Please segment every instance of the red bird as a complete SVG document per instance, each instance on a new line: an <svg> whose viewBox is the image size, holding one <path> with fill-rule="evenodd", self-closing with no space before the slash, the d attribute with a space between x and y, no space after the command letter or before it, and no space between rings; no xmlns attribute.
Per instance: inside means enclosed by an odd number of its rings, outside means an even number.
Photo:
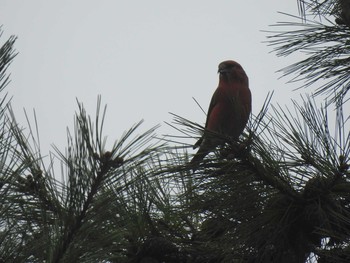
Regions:
<svg viewBox="0 0 350 263"><path fill-rule="evenodd" d="M207 116L205 127L206 131L200 139L196 143L193 148L197 148L199 145L199 149L191 161L192 164L200 162L209 152L214 150L219 145L225 142L223 139L219 139L220 136L214 136L213 133L217 133L221 135L229 137L233 140L237 141L239 137L242 133L247 123L251 110L251 93L249 87L247 76L241 65L234 61L229 60L220 63L218 67L219 79L219 85L212 97Z"/></svg>

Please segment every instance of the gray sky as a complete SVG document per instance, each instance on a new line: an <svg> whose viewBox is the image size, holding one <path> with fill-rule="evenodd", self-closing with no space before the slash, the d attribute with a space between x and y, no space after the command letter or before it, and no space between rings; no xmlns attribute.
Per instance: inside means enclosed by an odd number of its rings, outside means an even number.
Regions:
<svg viewBox="0 0 350 263"><path fill-rule="evenodd" d="M88 0L62 1L37 1L0 0L0 17L4 32L2 42L11 35L17 35L16 49L19 53L9 70L12 81L7 90L13 98L12 103L18 120L26 127L23 108L30 112L36 110L43 153L49 151L51 142L63 150L66 145L66 126L73 128L73 115L77 109L76 98L83 102L90 114L94 116L98 94L102 94L102 103L108 105L105 132L112 144L126 130L141 119L145 119L145 124L140 128L140 133L155 125L172 119L168 112L172 112L199 123L204 123L206 117L191 98L196 98L205 110L218 83L217 66L223 60L232 59L238 61L244 68L249 77L253 100L253 113L258 112L268 92L275 90L274 100L282 104L289 104L289 96L298 97L300 92L292 92L293 86L284 84L288 79L277 80L280 75L274 72L290 63L290 59L279 58L270 53L271 49L264 42L267 34L259 30L270 30L269 25L289 19L276 11L297 14L297 1L266 0L262 1L251 0L239 1L226 0L210 1L197 0L193 1L182 0L172 1L151 0L147 1L92 1ZM176 132L163 123L158 133L174 134Z"/></svg>

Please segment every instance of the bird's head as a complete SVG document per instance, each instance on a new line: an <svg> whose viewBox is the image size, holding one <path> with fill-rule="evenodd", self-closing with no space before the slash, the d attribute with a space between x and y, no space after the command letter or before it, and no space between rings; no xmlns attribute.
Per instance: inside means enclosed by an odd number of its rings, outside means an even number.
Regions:
<svg viewBox="0 0 350 263"><path fill-rule="evenodd" d="M220 74L220 78L221 78L227 81L235 80L242 81L248 80L247 76L245 72L240 64L232 60L228 60L220 63L218 67L218 73Z"/></svg>

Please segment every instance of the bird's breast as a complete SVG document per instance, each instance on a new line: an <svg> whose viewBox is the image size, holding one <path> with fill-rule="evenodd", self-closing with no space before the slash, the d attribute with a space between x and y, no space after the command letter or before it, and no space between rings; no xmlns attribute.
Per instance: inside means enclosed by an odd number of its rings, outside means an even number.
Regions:
<svg viewBox="0 0 350 263"><path fill-rule="evenodd" d="M249 88L241 85L241 83L237 83L234 85L227 85L219 86L216 95L216 102L212 109L208 118L207 129L228 136L238 139L239 136L242 132L246 124L249 117L250 111L250 93Z"/></svg>

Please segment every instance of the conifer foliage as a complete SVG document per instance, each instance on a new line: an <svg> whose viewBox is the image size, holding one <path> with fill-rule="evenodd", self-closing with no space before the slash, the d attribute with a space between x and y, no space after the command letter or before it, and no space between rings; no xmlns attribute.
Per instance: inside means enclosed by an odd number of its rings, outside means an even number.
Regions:
<svg viewBox="0 0 350 263"><path fill-rule="evenodd" d="M160 140L155 127L140 134L142 121L130 128L109 148L103 131L106 109L98 98L95 118L87 114L82 103L78 102L74 130L67 132L67 147L62 153L56 146L47 158L41 154L36 133L41 124L30 125L25 130L17 122L3 88L9 83L8 67L16 54L14 50L15 37L9 38L0 49L0 90L3 95L0 101L0 161L0 262L123 262L134 263L187 262L191 263L240 262L244 263L275 262L297 263L312 262L350 262L349 238L350 234L350 143L348 101L349 80L348 49L350 21L350 0L299 0L300 22L279 23L277 30L268 33L268 40L280 57L299 51L307 51L306 58L282 70L285 75L294 74L292 81L302 80L301 87L315 88L312 96L304 95L302 99L293 101L293 107L287 108L269 103L273 94L268 94L264 105L257 116L252 116L244 133L238 142L225 138L225 145L219 146L202 161L194 171L189 163L188 140L192 143L203 133L203 127L174 113L171 125L180 135L168 135Z"/></svg>

